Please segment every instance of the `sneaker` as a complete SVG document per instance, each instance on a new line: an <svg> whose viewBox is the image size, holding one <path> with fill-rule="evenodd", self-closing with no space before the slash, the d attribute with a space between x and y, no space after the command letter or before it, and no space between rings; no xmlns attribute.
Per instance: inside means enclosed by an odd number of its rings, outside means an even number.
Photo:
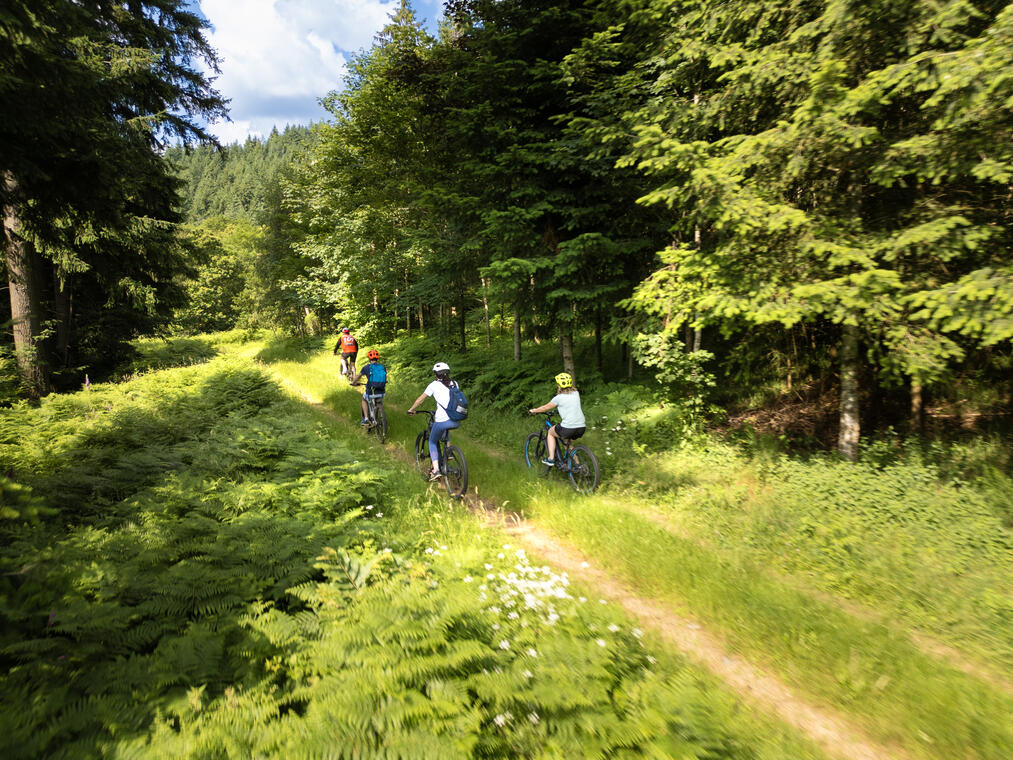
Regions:
<svg viewBox="0 0 1013 760"><path fill-rule="evenodd" d="M368 426L369 422L366 418L362 418L359 424L362 426Z"/></svg>
<svg viewBox="0 0 1013 760"><path fill-rule="evenodd" d="M550 467L554 466L554 461L546 457L539 461L543 464Z"/></svg>
<svg viewBox="0 0 1013 760"><path fill-rule="evenodd" d="M442 473L438 470L433 469L430 474L429 479L430 482L434 482L439 480L443 477Z"/></svg>

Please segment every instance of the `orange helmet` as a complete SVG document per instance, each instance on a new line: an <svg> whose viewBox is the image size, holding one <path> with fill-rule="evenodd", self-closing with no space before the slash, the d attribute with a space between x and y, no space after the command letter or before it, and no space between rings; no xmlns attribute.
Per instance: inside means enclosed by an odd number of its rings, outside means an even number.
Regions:
<svg viewBox="0 0 1013 760"><path fill-rule="evenodd" d="M370 349L367 354L368 359L372 360L375 359L379 359L379 354L378 350L374 349Z"/></svg>

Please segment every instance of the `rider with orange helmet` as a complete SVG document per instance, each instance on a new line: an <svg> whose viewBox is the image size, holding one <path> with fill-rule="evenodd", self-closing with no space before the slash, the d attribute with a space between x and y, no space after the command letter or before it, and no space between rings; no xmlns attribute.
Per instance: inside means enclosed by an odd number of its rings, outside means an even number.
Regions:
<svg viewBox="0 0 1013 760"><path fill-rule="evenodd" d="M369 394L375 398L384 396L387 377L387 368L379 362L379 351L371 348L367 353L368 362L353 379L353 383L357 383L361 377L366 377L367 384L361 400L362 418L359 424L368 425L368 410L366 398Z"/></svg>

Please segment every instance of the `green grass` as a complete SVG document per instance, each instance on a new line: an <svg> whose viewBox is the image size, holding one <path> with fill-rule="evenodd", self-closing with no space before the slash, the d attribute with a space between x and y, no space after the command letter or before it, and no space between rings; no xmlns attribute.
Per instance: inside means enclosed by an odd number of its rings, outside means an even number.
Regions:
<svg viewBox="0 0 1013 760"><path fill-rule="evenodd" d="M26 508L0 514L0 596L6 623L0 637L0 747L5 757L109 757L313 756L352 745L363 758L385 756L395 748L423 757L512 756L693 756L730 759L821 758L821 753L776 722L743 710L737 700L633 630L636 624L614 609L579 603L577 590L556 600L558 619L493 610L478 582L499 594L509 591L512 571L564 583L523 560L457 503L441 497L357 428L287 397L265 373L237 354L262 351L258 347L218 343L218 357L201 366L146 372L121 385L106 384L0 413L0 495ZM327 355L303 364L277 356L272 368L298 374L336 408L356 416L354 390L324 381ZM402 417L399 434L407 441L418 421ZM474 447L477 467L491 466Z"/></svg>
<svg viewBox="0 0 1013 760"><path fill-rule="evenodd" d="M797 688L852 715L884 742L898 742L922 757L1004 758L1013 755L1013 735L1006 719L1013 711L1010 694L921 651L908 637L912 629L932 632L946 643L989 665L1002 679L1010 677L1006 661L1010 632L1009 533L970 484L949 487L939 471L917 465L855 467L830 460L796 461L776 456L755 462L719 448L691 446L658 455L632 457L637 441L630 415L622 427L617 424L588 438L602 459L607 478L604 492L588 500L574 496L565 485L540 482L522 464L520 449L524 434L535 426L520 415L477 413L454 438L468 456L472 485L499 504L518 509L570 541L641 594L698 617L752 659L772 667ZM335 385L332 359L311 349L277 349L271 366L345 415L356 415L352 390ZM905 620L887 624L857 616L808 589L859 601ZM425 383L399 383L393 374L388 409L405 408ZM392 439L409 449L418 425L392 412ZM636 462L616 472L614 456Z"/></svg>

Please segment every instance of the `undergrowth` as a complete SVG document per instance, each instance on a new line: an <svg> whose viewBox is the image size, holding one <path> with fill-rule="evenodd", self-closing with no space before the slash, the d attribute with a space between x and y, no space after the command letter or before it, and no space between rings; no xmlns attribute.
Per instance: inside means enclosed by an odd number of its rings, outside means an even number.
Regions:
<svg viewBox="0 0 1013 760"><path fill-rule="evenodd" d="M448 549L436 528L447 514L439 502L418 499L416 482L355 442L339 441L302 406L288 400L264 372L236 359L215 359L204 365L144 373L121 385L97 385L76 394L46 398L39 407L18 406L0 415L0 496L0 614L0 750L4 757L322 757L625 757L774 758L802 745L744 735L728 699L706 688L680 666L661 666L627 619L572 590L567 579L529 561L521 551L476 540L465 513L453 518L457 537L472 536Z"/></svg>

